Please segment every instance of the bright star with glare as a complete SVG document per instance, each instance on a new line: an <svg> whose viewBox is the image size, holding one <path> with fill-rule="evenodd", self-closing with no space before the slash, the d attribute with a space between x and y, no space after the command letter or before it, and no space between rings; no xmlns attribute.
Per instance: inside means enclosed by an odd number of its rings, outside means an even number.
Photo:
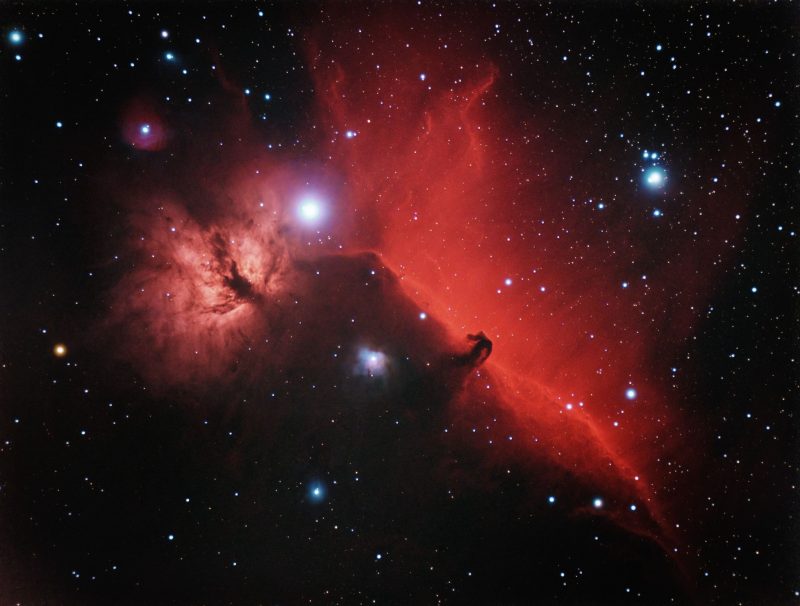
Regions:
<svg viewBox="0 0 800 606"><path fill-rule="evenodd" d="M150 134L151 128L149 124L142 124L140 128L140 132L142 135L146 135Z"/></svg>
<svg viewBox="0 0 800 606"><path fill-rule="evenodd" d="M427 317L427 313L425 312L420 312L419 315L420 320L425 320Z"/></svg>
<svg viewBox="0 0 800 606"><path fill-rule="evenodd" d="M666 180L666 176L665 171L660 167L654 166L645 171L644 178L646 185L652 189L659 189L663 187Z"/></svg>
<svg viewBox="0 0 800 606"><path fill-rule="evenodd" d="M166 52L165 55L166 60L171 61L173 61L175 58L174 54L171 52Z"/></svg>
<svg viewBox="0 0 800 606"><path fill-rule="evenodd" d="M318 482L317 482L310 485L309 490L309 497L312 501L317 502L322 501L325 497L325 493L326 493L324 485Z"/></svg>
<svg viewBox="0 0 800 606"><path fill-rule="evenodd" d="M163 39L167 39L169 36L169 32L166 30L162 30L160 33L161 38Z"/></svg>
<svg viewBox="0 0 800 606"><path fill-rule="evenodd" d="M57 357L61 358L67 356L67 347L63 344L59 343L54 346L53 350L53 354Z"/></svg>
<svg viewBox="0 0 800 606"><path fill-rule="evenodd" d="M345 132L345 137L349 139L355 138L357 135L357 133L355 131L349 130Z"/></svg>
<svg viewBox="0 0 800 606"><path fill-rule="evenodd" d="M626 398L630 400L634 400L637 396L637 391L633 388L628 388L625 393Z"/></svg>
<svg viewBox="0 0 800 606"><path fill-rule="evenodd" d="M8 37L9 41L13 45L17 45L21 44L24 40L24 34L18 30L14 30L9 33Z"/></svg>
<svg viewBox="0 0 800 606"><path fill-rule="evenodd" d="M603 507L603 500L600 498L595 498L593 502L593 506L598 509Z"/></svg>
<svg viewBox="0 0 800 606"><path fill-rule="evenodd" d="M298 213L301 219L307 224L314 225L322 218L323 208L320 202L313 198L304 198L301 202L298 208Z"/></svg>
<svg viewBox="0 0 800 606"><path fill-rule="evenodd" d="M556 500L555 496L549 496L548 499L548 503L553 504L554 504Z"/></svg>

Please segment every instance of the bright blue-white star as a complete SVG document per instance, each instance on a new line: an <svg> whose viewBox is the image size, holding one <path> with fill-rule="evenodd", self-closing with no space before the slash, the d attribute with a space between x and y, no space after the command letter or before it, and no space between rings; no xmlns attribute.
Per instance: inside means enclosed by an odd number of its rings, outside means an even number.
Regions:
<svg viewBox="0 0 800 606"><path fill-rule="evenodd" d="M633 388L628 388L625 393L625 397L630 400L632 400L636 399L637 395L637 391Z"/></svg>
<svg viewBox="0 0 800 606"><path fill-rule="evenodd" d="M148 124L142 124L139 129L141 134L145 136L150 134L151 130L151 126Z"/></svg>
<svg viewBox="0 0 800 606"><path fill-rule="evenodd" d="M308 492L309 499L313 502L320 502L325 499L326 492L325 487L322 483L318 482L310 484Z"/></svg>
<svg viewBox="0 0 800 606"><path fill-rule="evenodd" d="M166 60L171 62L175 60L175 55L171 52L166 52L165 55L164 54Z"/></svg>
<svg viewBox="0 0 800 606"><path fill-rule="evenodd" d="M664 187L666 179L666 174L663 168L657 166L653 166L646 170L644 174L644 184L651 189L660 189Z"/></svg>
<svg viewBox="0 0 800 606"><path fill-rule="evenodd" d="M318 224L323 217L323 205L317 198L311 197L305 197L300 202L297 208L298 215L301 220L308 225L313 226Z"/></svg>
<svg viewBox="0 0 800 606"><path fill-rule="evenodd" d="M17 30L12 30L8 35L9 42L13 45L19 45L23 43L25 36L21 31Z"/></svg>
<svg viewBox="0 0 800 606"><path fill-rule="evenodd" d="M662 215L662 211L658 209L654 209L652 214L653 214L654 217L661 217Z"/></svg>
<svg viewBox="0 0 800 606"><path fill-rule="evenodd" d="M593 500L593 506L598 509L602 508L604 504L603 500L602 499L598 497Z"/></svg>
<svg viewBox="0 0 800 606"><path fill-rule="evenodd" d="M556 497L554 496L549 496L548 499L547 498L549 504L554 504L556 501Z"/></svg>

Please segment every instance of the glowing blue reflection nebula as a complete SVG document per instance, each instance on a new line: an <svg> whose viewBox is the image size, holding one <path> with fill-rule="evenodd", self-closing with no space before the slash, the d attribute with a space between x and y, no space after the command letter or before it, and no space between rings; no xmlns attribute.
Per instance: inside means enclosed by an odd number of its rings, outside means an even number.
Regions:
<svg viewBox="0 0 800 606"><path fill-rule="evenodd" d="M358 360L356 369L356 373L363 376L375 377L384 376L387 372L390 361L387 355L383 352L366 348L361 348L358 352Z"/></svg>

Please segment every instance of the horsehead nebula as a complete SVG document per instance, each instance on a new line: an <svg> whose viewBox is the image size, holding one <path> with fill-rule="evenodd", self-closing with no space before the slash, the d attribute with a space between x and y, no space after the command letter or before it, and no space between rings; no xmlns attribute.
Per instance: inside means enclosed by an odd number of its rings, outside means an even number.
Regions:
<svg viewBox="0 0 800 606"><path fill-rule="evenodd" d="M668 552L674 539L635 451L636 440L650 439L643 411L618 411L625 426L607 421L611 411L621 407L633 372L640 390L647 391L648 378L632 361L651 345L643 335L616 349L614 365L601 360L612 356L601 328L620 310L586 303L583 294L612 288L606 275L594 276L595 259L574 259L571 248L559 250L559 234L538 227L541 241L519 248L513 225L520 220L552 225L558 209L529 183L516 177L524 159L500 160L499 142L514 136L513 118L498 99L499 67L467 48L440 56L414 43L410 60L393 60L394 49L408 38L382 23L383 42L372 59L380 65L364 65L358 53L341 53L333 39L325 48L313 39L309 45L310 69L316 83L318 120L324 129L317 155L328 160L303 167L242 138L209 163L196 132L183 179L155 183L127 200L129 269L113 289L105 331L124 335L117 356L132 363L157 391L183 390L201 396L215 389L262 393L289 369L325 376L332 366L353 382L350 397L360 400L393 398L408 376L443 375L447 389L435 414L452 432L473 437L457 447L479 451L488 465L535 465L547 470L548 484L530 482L539 503L554 489L561 493L558 505L579 516L600 517ZM235 92L227 100L231 123L242 125L249 120ZM360 289L380 282L382 291L366 311ZM648 393L649 414L665 415L655 391ZM278 424L290 413L277 405L268 414ZM178 131L159 117L150 117L163 130ZM321 301L337 307L336 313L319 311ZM365 312L376 326L361 327ZM316 358L327 348L330 358L324 363ZM321 334L337 335L329 345Z"/></svg>
<svg viewBox="0 0 800 606"><path fill-rule="evenodd" d="M796 271L781 257L797 235L787 168L791 89L788 14L776 8L537 5L444 6L416 0L408 4L259 6L224 4L69 7L16 13L6 33L11 115L12 169L0 253L8 256L7 330L0 365L0 603L83 604L565 604L783 604L798 596L788 526L796 499L790 399L797 374L788 371ZM50 80L69 93L57 107L31 83Z"/></svg>

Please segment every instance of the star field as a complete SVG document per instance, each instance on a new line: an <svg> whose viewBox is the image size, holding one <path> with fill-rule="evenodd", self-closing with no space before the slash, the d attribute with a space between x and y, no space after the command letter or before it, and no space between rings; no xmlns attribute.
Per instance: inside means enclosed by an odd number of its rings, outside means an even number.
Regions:
<svg viewBox="0 0 800 606"><path fill-rule="evenodd" d="M416 0L384 3L19 3L0 7L3 137L0 220L0 604L703 604L782 605L799 601L797 456L798 326L796 17L790 3L438 3Z"/></svg>

